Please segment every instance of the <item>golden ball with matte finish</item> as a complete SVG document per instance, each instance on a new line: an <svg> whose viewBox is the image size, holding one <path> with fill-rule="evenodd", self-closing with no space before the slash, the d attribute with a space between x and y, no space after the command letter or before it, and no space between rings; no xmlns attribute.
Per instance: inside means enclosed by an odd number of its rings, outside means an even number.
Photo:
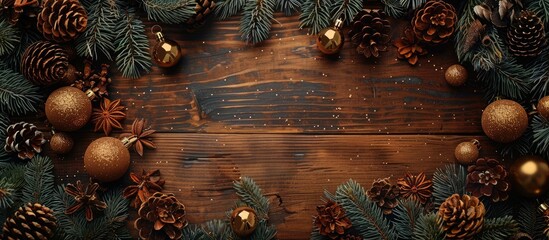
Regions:
<svg viewBox="0 0 549 240"><path fill-rule="evenodd" d="M84 167L89 176L103 182L111 182L119 179L124 176L130 165L130 154L128 150L120 140L112 137L102 137L92 142L88 147L84 155Z"/></svg>
<svg viewBox="0 0 549 240"><path fill-rule="evenodd" d="M445 79L448 84L452 86L457 87L461 86L465 84L468 78L468 72L466 68L459 64L454 64L447 69L445 73Z"/></svg>
<svg viewBox="0 0 549 240"><path fill-rule="evenodd" d="M509 100L497 100L486 107L482 114L481 122L484 133L491 139L500 143L510 143L520 138L526 130L528 126L528 116L524 108L516 102Z"/></svg>
<svg viewBox="0 0 549 240"><path fill-rule="evenodd" d="M546 119L549 120L549 96L546 96L544 97L538 101L538 103L536 107L539 114Z"/></svg>
<svg viewBox="0 0 549 240"><path fill-rule="evenodd" d="M171 67L176 65L179 61L182 56L182 52L180 47L178 43L174 41L166 39L159 42L153 47L152 57L156 64L161 67Z"/></svg>
<svg viewBox="0 0 549 240"><path fill-rule="evenodd" d="M468 165L473 163L479 158L479 154L480 144L475 138L474 140L466 142L463 142L457 145L454 152L457 163L464 165Z"/></svg>
<svg viewBox="0 0 549 240"><path fill-rule="evenodd" d="M230 220L231 227L235 234L240 237L248 237L253 233L256 228L258 224L257 214L252 208L248 207L240 207L233 210Z"/></svg>
<svg viewBox="0 0 549 240"><path fill-rule="evenodd" d="M50 140L50 147L52 151L56 154L65 154L71 151L74 145L74 142L72 137L66 133L60 132L54 134Z"/></svg>
<svg viewBox="0 0 549 240"><path fill-rule="evenodd" d="M318 34L317 39L317 48L323 53L328 55L332 55L338 53L343 48L344 42L344 37L340 30L334 27L329 27L324 29Z"/></svg>
<svg viewBox="0 0 549 240"><path fill-rule="evenodd" d="M549 166L546 160L538 156L526 155L514 161L510 168L510 171L512 183L512 188L523 196L526 197L537 197L543 195L549 188Z"/></svg>
<svg viewBox="0 0 549 240"><path fill-rule="evenodd" d="M90 119L92 111L92 107L91 100L87 97L85 93L74 87L61 87L50 94L45 104L45 113L49 123L56 129L54 130L69 132L75 131L80 129L87 124Z"/></svg>

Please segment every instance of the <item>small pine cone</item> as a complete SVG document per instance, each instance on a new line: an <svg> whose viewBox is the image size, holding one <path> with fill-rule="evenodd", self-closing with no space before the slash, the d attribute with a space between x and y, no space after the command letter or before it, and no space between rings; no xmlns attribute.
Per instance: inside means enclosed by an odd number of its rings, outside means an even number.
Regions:
<svg viewBox="0 0 549 240"><path fill-rule="evenodd" d="M317 211L318 215L314 218L314 223L318 230L321 235L327 236L331 239L335 239L343 235L347 229L351 228L352 224L350 220L346 215L345 210L337 203L333 201L329 201L323 205L317 206Z"/></svg>
<svg viewBox="0 0 549 240"><path fill-rule="evenodd" d="M373 201L377 203L377 205L383 209L383 214L391 214L393 209L398 205L398 197L400 192L399 188L395 185L390 184L388 178L383 179L378 179L374 181L371 188L367 192L368 197Z"/></svg>
<svg viewBox="0 0 549 240"><path fill-rule="evenodd" d="M465 33L466 33L463 45L462 53L466 53L473 48L476 44L480 42L485 33L486 25L481 22L480 20L476 19L476 20L472 22L470 26L467 29Z"/></svg>
<svg viewBox="0 0 549 240"><path fill-rule="evenodd" d="M214 10L216 6L215 2L212 0L196 0L195 14L187 20L186 24L188 29L191 30L200 28L206 21L210 15Z"/></svg>
<svg viewBox="0 0 549 240"><path fill-rule="evenodd" d="M28 47L23 54L21 61L21 71L25 78L31 81L33 84L41 86L47 86L62 82L69 83L74 81L76 77L76 71L74 67L69 64L69 58L67 52L60 45L46 41L38 41Z"/></svg>
<svg viewBox="0 0 549 240"><path fill-rule="evenodd" d="M13 152L17 153L20 159L32 159L36 153L40 153L42 150L41 146L46 142L42 132L37 130L36 126L29 123L22 122L10 125L6 130L7 134L6 142L4 148L6 152Z"/></svg>
<svg viewBox="0 0 549 240"><path fill-rule="evenodd" d="M367 10L365 9L358 13L355 17L352 24L352 28L349 33L351 40L354 44L358 53L362 54L367 58L373 57L376 58L380 56L380 52L387 51L390 40L389 31L390 33L390 25L386 15L382 10Z"/></svg>
<svg viewBox="0 0 549 240"><path fill-rule="evenodd" d="M507 33L509 51L515 56L520 57L533 57L539 55L546 44L544 25L540 18L532 11L522 11L511 27L509 29Z"/></svg>
<svg viewBox="0 0 549 240"><path fill-rule="evenodd" d="M412 20L412 27L416 37L427 44L436 45L447 42L453 34L455 29L455 25L457 21L457 17L455 8L452 5L441 0L429 0L420 8L416 12Z"/></svg>
<svg viewBox="0 0 549 240"><path fill-rule="evenodd" d="M411 29L407 28L404 33L404 35L400 39L396 40L394 44L397 48L398 56L399 59L403 59L407 60L410 65L416 65L420 56L424 55L428 53L427 49L422 46Z"/></svg>
<svg viewBox="0 0 549 240"><path fill-rule="evenodd" d="M444 201L439 208L437 216L437 221L439 225L441 225L446 237L445 239L471 239L473 236L481 231L484 223L485 209L484 205L477 197L466 195L461 196L458 194L454 194Z"/></svg>
<svg viewBox="0 0 549 240"><path fill-rule="evenodd" d="M139 235L141 239L149 240L168 239L172 240L175 239L181 239L182 235L182 230L187 224L185 206L177 200L173 194L165 194L158 192L153 195L145 202L141 206L138 212L139 217L134 224L135 228L139 231Z"/></svg>
<svg viewBox="0 0 549 240"><path fill-rule="evenodd" d="M52 237L57 226L56 219L51 209L38 203L33 204L29 203L24 206L19 208L16 212L5 221L2 229L3 233L2 239L7 240L20 240L27 239L46 240Z"/></svg>
<svg viewBox="0 0 549 240"><path fill-rule="evenodd" d="M479 158L475 164L468 167L467 184L467 191L472 193L473 196L479 197L486 196L490 198L493 202L504 201L508 199L509 184L507 180L508 173L504 166L494 159L489 159Z"/></svg>
<svg viewBox="0 0 549 240"><path fill-rule="evenodd" d="M70 41L74 39L86 29L88 18L87 13L78 0L45 0L43 3L43 8L38 17L37 27L46 39L61 43Z"/></svg>

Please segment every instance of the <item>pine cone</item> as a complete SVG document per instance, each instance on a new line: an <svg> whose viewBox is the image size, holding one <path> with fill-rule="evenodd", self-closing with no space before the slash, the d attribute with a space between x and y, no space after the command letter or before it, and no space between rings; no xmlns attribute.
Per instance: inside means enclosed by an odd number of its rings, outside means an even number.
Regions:
<svg viewBox="0 0 549 240"><path fill-rule="evenodd" d="M406 59L410 65L414 65L417 63L419 56L427 54L427 49L423 48L420 43L411 29L407 28L404 33L404 35L400 39L396 40L394 44L397 48L398 54L398 59Z"/></svg>
<svg viewBox="0 0 549 240"><path fill-rule="evenodd" d="M467 191L472 193L473 196L478 197L486 196L491 198L493 202L504 201L508 199L509 184L507 180L508 173L503 165L494 159L489 159L479 158L475 164L468 167L467 184Z"/></svg>
<svg viewBox="0 0 549 240"><path fill-rule="evenodd" d="M454 194L444 201L439 208L437 216L437 221L442 227L445 233L446 237L445 239L471 239L475 234L479 233L482 229L484 221L485 209L484 205L477 197L466 195L461 196L458 194Z"/></svg>
<svg viewBox="0 0 549 240"><path fill-rule="evenodd" d="M382 10L368 10L364 9L355 16L352 25L352 30L350 30L349 35L356 48L358 53L362 54L367 58L374 57L376 58L380 56L380 52L386 51L390 40L389 31L390 33L390 25L386 15Z"/></svg>
<svg viewBox="0 0 549 240"><path fill-rule="evenodd" d="M432 185L432 181L426 178L425 174L423 172L416 175L408 174L403 178L398 179L397 186L399 187L401 196L406 199L410 199L424 204L431 198L432 193L431 189Z"/></svg>
<svg viewBox="0 0 549 240"><path fill-rule="evenodd" d="M396 207L398 203L397 199L399 195L399 188L395 185L390 184L388 178L383 179L378 179L374 181L371 188L367 192L368 197L373 201L377 203L377 205L383 209L384 214L392 214L392 209Z"/></svg>
<svg viewBox="0 0 549 240"><path fill-rule="evenodd" d="M20 122L9 126L6 131L7 136L6 141L4 148L6 152L13 152L18 153L18 157L21 159L32 159L36 153L40 153L42 150L41 145L43 145L46 141L41 131L38 131L36 126L30 123Z"/></svg>
<svg viewBox="0 0 549 240"><path fill-rule="evenodd" d="M518 11L523 8L521 0L485 0L485 2L475 6L473 9L476 15L481 18L491 23L495 26L500 28L504 28L508 26L510 22L514 21L516 17Z"/></svg>
<svg viewBox="0 0 549 240"><path fill-rule="evenodd" d="M447 42L454 33L455 25L457 18L455 9L452 5L441 0L429 0L420 8L416 12L412 20L412 24L413 30L417 38L428 44L435 45L441 44Z"/></svg>
<svg viewBox="0 0 549 240"><path fill-rule="evenodd" d="M30 28L36 26L36 18L38 13L40 9L40 4L38 0L2 0L0 3L0 7L3 8L0 12L7 17L12 25L18 24L26 28Z"/></svg>
<svg viewBox="0 0 549 240"><path fill-rule="evenodd" d="M344 235L345 231L352 226L350 219L346 216L345 211L340 205L335 202L330 200L324 205L317 206L317 210L318 214L315 218L314 222L315 226L319 229L319 234L327 236L331 239L335 239L339 237Z"/></svg>
<svg viewBox="0 0 549 240"><path fill-rule="evenodd" d="M509 29L507 33L508 46L511 53L516 56L521 57L533 57L539 55L546 43L544 25L540 18L532 11L522 11L511 27Z"/></svg>
<svg viewBox="0 0 549 240"><path fill-rule="evenodd" d="M182 230L187 224L185 206L177 200L173 194L164 194L157 192L142 204L138 212L139 217L134 224L135 228L139 231L139 235L141 239L150 240L177 239L181 239L182 235Z"/></svg>
<svg viewBox="0 0 549 240"><path fill-rule="evenodd" d="M73 66L69 64L68 54L60 45L46 41L38 41L26 48L21 60L21 71L25 78L26 78L36 85L43 86L47 86L62 82L70 83L74 81L76 72Z"/></svg>
<svg viewBox="0 0 549 240"><path fill-rule="evenodd" d="M86 29L88 17L86 12L78 0L45 0L43 3L43 8L38 17L37 27L46 39L61 43L70 41L74 39Z"/></svg>
<svg viewBox="0 0 549 240"><path fill-rule="evenodd" d="M89 92L93 93L91 98L94 100L100 100L109 95L107 87L113 81L109 76L109 64L102 64L100 73L95 72L92 68L92 62L88 60L84 60L84 70L75 74L77 79L71 86L75 87L87 93Z"/></svg>
<svg viewBox="0 0 549 240"><path fill-rule="evenodd" d="M37 203L33 204L29 203L24 206L19 208L16 212L5 221L3 227L3 235L2 239L7 240L20 240L27 239L46 240L52 237L55 231L57 225L55 216L53 215L53 211L47 207Z"/></svg>
<svg viewBox="0 0 549 240"><path fill-rule="evenodd" d="M216 6L215 2L212 0L196 0L195 14L187 20L186 25L187 23L187 28L190 30L197 29L204 25L204 24L210 15L214 10Z"/></svg>

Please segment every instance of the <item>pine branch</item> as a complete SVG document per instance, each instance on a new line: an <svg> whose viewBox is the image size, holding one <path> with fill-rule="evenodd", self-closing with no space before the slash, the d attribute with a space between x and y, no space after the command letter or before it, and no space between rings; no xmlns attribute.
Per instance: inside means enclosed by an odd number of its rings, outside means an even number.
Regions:
<svg viewBox="0 0 549 240"><path fill-rule="evenodd" d="M16 45L20 43L20 37L19 31L5 20L0 20L0 56L2 56L14 50Z"/></svg>
<svg viewBox="0 0 549 240"><path fill-rule="evenodd" d="M207 222L203 228L203 231L205 235L204 240L210 240L227 239L231 239L232 234L233 234L232 230L226 221L220 220L212 220Z"/></svg>
<svg viewBox="0 0 549 240"><path fill-rule="evenodd" d="M269 38L269 34L271 29L271 21L273 20L274 16L275 0L251 0L246 3L244 10L244 13L241 19L240 30L241 35L243 40L248 43L255 44L263 41Z"/></svg>
<svg viewBox="0 0 549 240"><path fill-rule="evenodd" d="M482 0L470 0L465 3L462 13L458 15L459 17L458 21L456 25L457 29L455 32L455 47L458 58L460 62L471 62L473 51L465 51L464 48L466 39L466 35L469 28L475 19L474 7L479 4L483 2Z"/></svg>
<svg viewBox="0 0 549 240"><path fill-rule="evenodd" d="M12 158L10 154L6 152L3 146L5 146L6 136L7 132L6 131L8 127L10 122L6 114L2 113L0 115L0 167L4 167L4 165L8 163Z"/></svg>
<svg viewBox="0 0 549 240"><path fill-rule="evenodd" d="M268 224L267 220L263 219L258 223L258 225L256 229L255 229L253 233L250 237L250 239L254 239L269 240L275 239L276 233L277 233L276 229Z"/></svg>
<svg viewBox="0 0 549 240"><path fill-rule="evenodd" d="M235 189L236 193L240 198L240 200L248 206L254 209L258 214L262 218L267 218L269 210L269 201L266 197L262 195L262 191L259 187L251 178L247 177L242 177L240 181L234 182L233 187Z"/></svg>
<svg viewBox="0 0 549 240"><path fill-rule="evenodd" d="M38 92L39 88L35 86L18 73L9 69L0 69L0 86L0 112L4 112L13 115L23 115L36 112L38 103L41 101L41 96Z"/></svg>
<svg viewBox="0 0 549 240"><path fill-rule="evenodd" d="M142 0L145 12L146 12L149 20L157 21L168 24L177 24L184 23L191 17L195 14L196 1L192 0Z"/></svg>
<svg viewBox="0 0 549 240"><path fill-rule="evenodd" d="M104 56L109 60L113 59L112 54L115 50L114 42L116 35L116 30L118 22L119 13L117 8L113 8L112 1L108 0L97 0L87 9L88 13L88 24L85 31L77 40L77 46L76 48L77 52L80 56L92 58L94 61Z"/></svg>
<svg viewBox="0 0 549 240"><path fill-rule="evenodd" d="M542 215L538 210L538 205L537 201L533 200L529 200L521 199L518 204L519 206L516 217L519 226L521 231L526 233L533 237L533 239L544 239L545 237L543 232L545 227L545 221Z"/></svg>
<svg viewBox="0 0 549 240"><path fill-rule="evenodd" d="M483 240L504 239L508 239L518 232L518 225L516 221L510 216L505 217L488 219L485 220L482 230L474 239Z"/></svg>
<svg viewBox="0 0 549 240"><path fill-rule="evenodd" d="M532 1L532 5L531 3L528 7L528 9L534 11L538 17L540 17L545 24L547 26L549 23L549 0L535 0L537 1Z"/></svg>
<svg viewBox="0 0 549 240"><path fill-rule="evenodd" d="M429 213L425 215L421 215L418 219L414 229L413 236L413 240L435 240L444 239L444 235L441 230L440 226L437 222L437 217L435 213Z"/></svg>
<svg viewBox="0 0 549 240"><path fill-rule="evenodd" d="M35 29L27 29L27 30L19 32L19 44L16 44L12 52L11 51L3 58L12 70L19 71L19 68L22 56L27 47L33 43L41 39L42 35L38 33Z"/></svg>
<svg viewBox="0 0 549 240"><path fill-rule="evenodd" d="M532 118L531 126L533 131L532 145L536 153L540 154L546 157L549 156L549 122L542 116L537 115Z"/></svg>
<svg viewBox="0 0 549 240"><path fill-rule="evenodd" d="M547 57L549 54L549 46L547 46L537 58L537 59L527 66L530 70L531 68L533 73L532 79L533 83L532 82L532 87L530 91L531 98L534 100L538 100L547 95L548 91L549 81L549 60Z"/></svg>
<svg viewBox="0 0 549 240"><path fill-rule="evenodd" d="M508 55L507 53L506 46L504 41L499 35L498 31L493 26L489 26L487 31L487 36L490 36L490 41L486 41L482 44L478 44L476 51L467 50L465 54L469 60L473 66L476 71L489 71L494 69L497 65L501 64ZM460 51L466 51L462 47Z"/></svg>
<svg viewBox="0 0 549 240"><path fill-rule="evenodd" d="M116 31L118 34L115 42L116 48L115 52L116 56L116 63L119 70L124 77L134 78L135 79L140 77L142 72L148 73L152 65L150 56L148 51L149 47L149 42L146 34L145 33L145 27L142 22L135 15L133 9L127 11L127 14L122 18L123 23L119 24Z"/></svg>
<svg viewBox="0 0 549 240"><path fill-rule="evenodd" d="M280 11L284 12L285 15L289 16L293 14L295 12L299 11L299 9L301 5L301 1L299 0L278 0L277 2L277 6L276 8Z"/></svg>
<svg viewBox="0 0 549 240"><path fill-rule="evenodd" d="M309 32L313 34L317 34L323 29L331 25L330 21L331 17L330 12L330 8L332 4L332 0L305 0L302 5L302 12L300 16L300 28L310 28Z"/></svg>
<svg viewBox="0 0 549 240"><path fill-rule="evenodd" d="M363 3L362 0L334 0L331 7L332 11L332 22L334 22L338 19L343 19L346 24L350 24L352 22L355 15L362 10Z"/></svg>
<svg viewBox="0 0 549 240"><path fill-rule="evenodd" d="M364 191L363 187L353 180L349 180L348 182L343 184L338 187L335 194L337 201L344 208L354 227L364 239L382 239L387 240L398 239L395 230L384 216L381 208L380 208L373 202L368 199Z"/></svg>
<svg viewBox="0 0 549 240"><path fill-rule="evenodd" d="M438 168L433 175L433 194L435 201L435 206L440 206L447 198L456 193L459 194L465 194L466 181L467 171L463 166L455 164L450 164L442 168Z"/></svg>
<svg viewBox="0 0 549 240"><path fill-rule="evenodd" d="M399 239L413 239L413 231L415 227L417 220L422 214L425 210L418 202L410 200L401 201L393 211L395 218L394 223L395 229L398 234Z"/></svg>
<svg viewBox="0 0 549 240"><path fill-rule="evenodd" d="M203 229L196 225L190 225L185 227L184 227L182 231L182 235L181 240L214 240L216 239L211 239L205 234ZM228 239L226 238L216 238L219 239Z"/></svg>
<svg viewBox="0 0 549 240"><path fill-rule="evenodd" d="M22 199L23 203L36 203L36 202L44 204L47 206L51 206L50 203L55 192L54 180L53 167L53 163L49 157L39 155L35 155L34 157L27 165L25 173L25 185L23 188L23 194Z"/></svg>
<svg viewBox="0 0 549 240"><path fill-rule="evenodd" d="M246 0L225 0L216 4L215 13L216 14L217 18L223 20L235 15L243 9L246 4Z"/></svg>
<svg viewBox="0 0 549 240"><path fill-rule="evenodd" d="M400 18L404 16L407 12L407 7L403 6L400 0L381 0L384 5L384 12L385 12L390 16L394 18Z"/></svg>
<svg viewBox="0 0 549 240"><path fill-rule="evenodd" d="M102 216L105 220L107 233L107 239L130 239L132 238L129 231L126 227L126 223L129 217L129 200L125 199L122 194L122 189L114 189L109 191L103 195L103 200L108 206L104 211L104 215Z"/></svg>
<svg viewBox="0 0 549 240"><path fill-rule="evenodd" d="M408 9L414 10L421 6L422 5L427 1L425 0L400 0L402 6L406 7Z"/></svg>
<svg viewBox="0 0 549 240"><path fill-rule="evenodd" d="M15 201L14 198L15 190L13 185L9 182L7 178L1 178L0 181L0 193L1 191L0 198L0 209L4 210L12 207Z"/></svg>
<svg viewBox="0 0 549 240"><path fill-rule="evenodd" d="M0 209L6 210L6 209L15 207L20 205L21 193L21 189L23 188L25 181L25 172L26 168L25 165L11 163L2 168L0 172L0 188L3 192L3 194L0 194Z"/></svg>
<svg viewBox="0 0 549 240"><path fill-rule="evenodd" d="M321 235L319 231L321 231L315 226L314 225L311 233L310 240L331 240L330 238L325 235Z"/></svg>
<svg viewBox="0 0 549 240"><path fill-rule="evenodd" d="M486 213L484 217L485 219L492 218L500 218L508 216L513 215L513 205L508 201L493 202L491 199L487 198L481 198L481 200L485 207L486 211Z"/></svg>

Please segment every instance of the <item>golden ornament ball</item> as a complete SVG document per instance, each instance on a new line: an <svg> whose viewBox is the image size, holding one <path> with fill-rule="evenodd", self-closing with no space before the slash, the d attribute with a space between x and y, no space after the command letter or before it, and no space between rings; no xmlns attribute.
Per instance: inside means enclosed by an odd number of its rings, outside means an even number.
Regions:
<svg viewBox="0 0 549 240"><path fill-rule="evenodd" d="M512 184L512 188L523 196L526 197L537 197L543 195L549 188L549 165L546 160L538 156L527 155L519 158L511 165L510 170Z"/></svg>
<svg viewBox="0 0 549 240"><path fill-rule="evenodd" d="M457 87L464 85L468 79L468 72L466 68L459 64L454 64L447 69L445 73L445 79L448 84L452 86Z"/></svg>
<svg viewBox="0 0 549 240"><path fill-rule="evenodd" d="M504 143L509 143L514 141L521 137L528 127L528 116L524 108L519 104L510 100L497 100L486 107L482 114L481 122L484 133L491 139L497 142Z"/></svg>
<svg viewBox="0 0 549 240"><path fill-rule="evenodd" d="M546 119L548 119L549 121L549 96L546 96L544 97L538 101L538 103L536 107L539 114Z"/></svg>
<svg viewBox="0 0 549 240"><path fill-rule="evenodd" d="M170 67L174 66L178 63L181 58L183 54L180 45L176 42L172 40L166 39L163 36L161 32L155 33L157 38L157 42L152 50L152 57L154 61L158 66L163 67Z"/></svg>
<svg viewBox="0 0 549 240"><path fill-rule="evenodd" d="M316 40L317 48L323 53L329 55L337 54L343 48L344 42L344 36L340 29L343 23L341 20L337 20L335 26L326 28L322 30L318 35Z"/></svg>
<svg viewBox="0 0 549 240"><path fill-rule="evenodd" d="M240 237L245 237L249 236L253 233L256 228L258 224L257 214L252 208L248 207L239 207L234 210L231 215L230 222L231 227L235 234Z"/></svg>
<svg viewBox="0 0 549 240"><path fill-rule="evenodd" d="M466 165L468 165L473 163L479 158L480 143L478 140L474 139L472 140L467 142L463 142L457 145L454 152L456 160L459 164Z"/></svg>
<svg viewBox="0 0 549 240"><path fill-rule="evenodd" d="M85 93L74 87L61 87L50 94L45 104L45 110L46 116L50 124L52 124L55 129L61 131L69 132L78 130L87 124L90 119L92 111L92 107L91 100L87 97Z"/></svg>
<svg viewBox="0 0 549 240"><path fill-rule="evenodd" d="M118 139L110 137L102 137L92 142L88 147L84 155L84 167L89 176L94 178L102 182L112 182L124 176L130 165L130 153L123 143Z"/></svg>
<svg viewBox="0 0 549 240"><path fill-rule="evenodd" d="M56 154L65 154L71 151L74 145L74 142L72 137L66 133L60 132L58 132L53 135L50 140L50 147L52 151Z"/></svg>

